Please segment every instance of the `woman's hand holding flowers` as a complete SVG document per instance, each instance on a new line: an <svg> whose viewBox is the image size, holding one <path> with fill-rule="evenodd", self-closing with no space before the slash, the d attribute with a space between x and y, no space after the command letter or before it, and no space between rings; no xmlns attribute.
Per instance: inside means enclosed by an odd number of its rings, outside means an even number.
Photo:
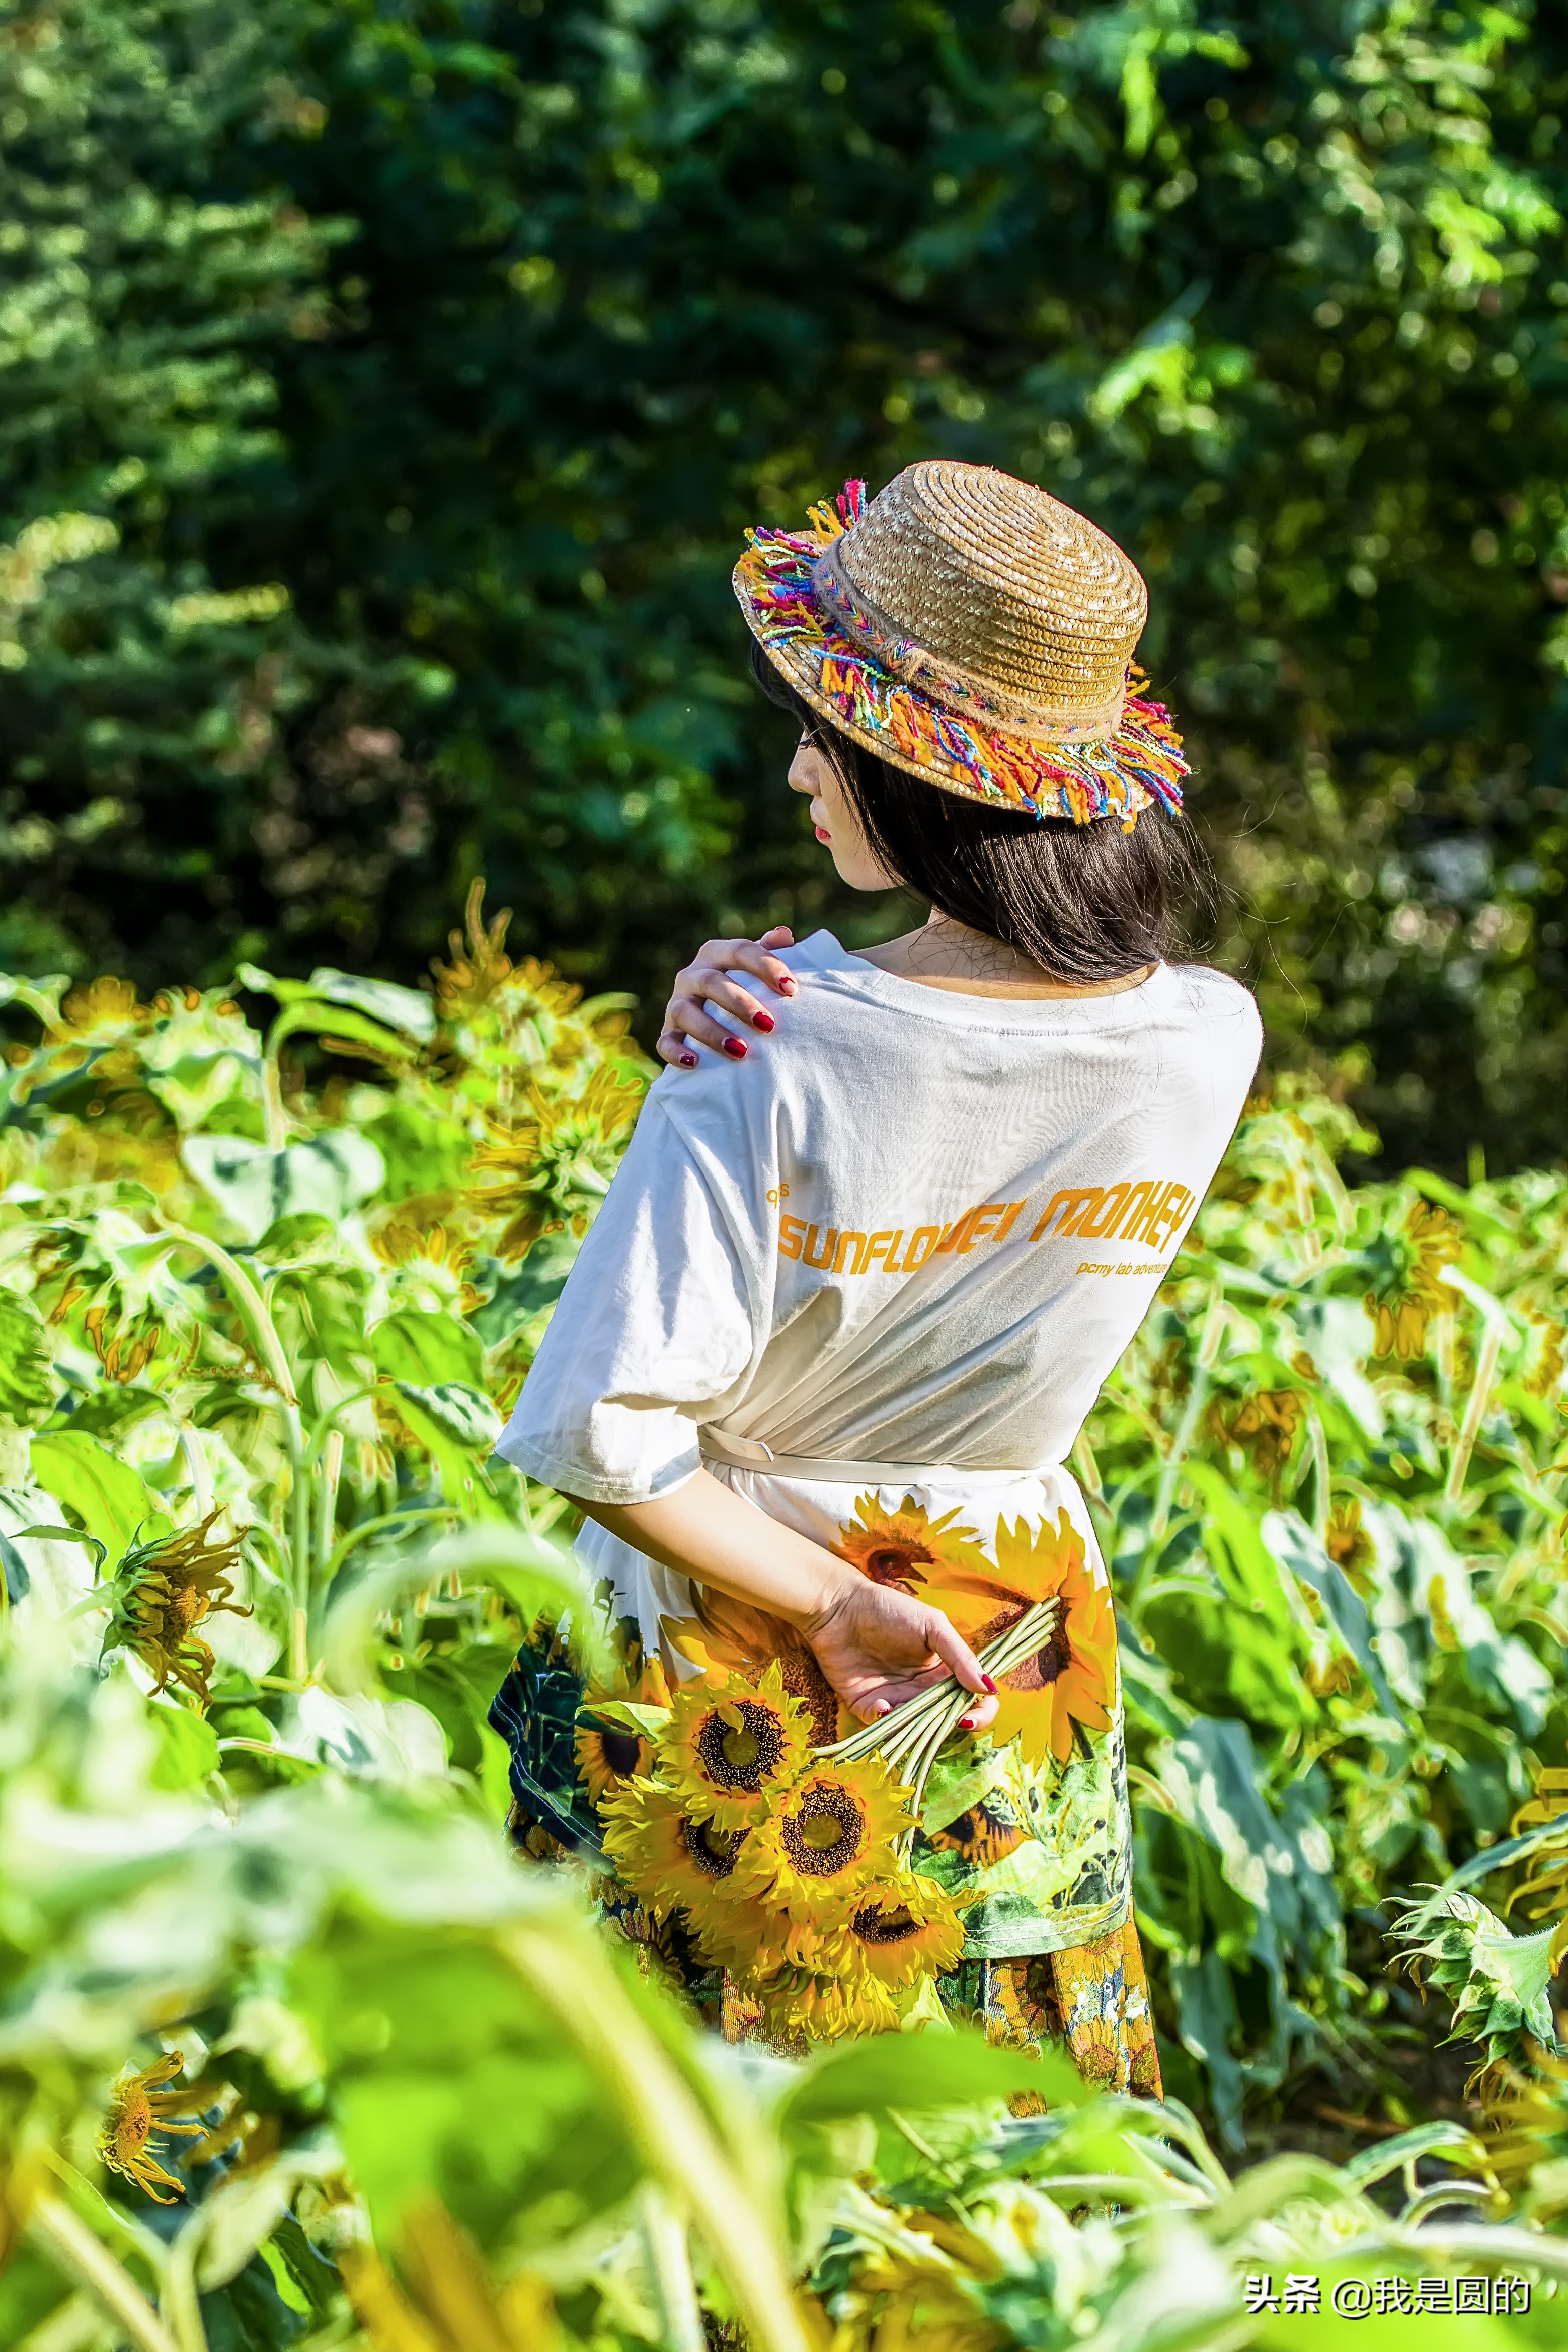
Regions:
<svg viewBox="0 0 1568 2352"><path fill-rule="evenodd" d="M950 1674L976 1696L962 1720L964 1728L984 1729L998 1710L994 1685L984 1672L971 1649L942 1612L890 1586L879 1585L855 1570L847 1570L815 1612L796 1620L821 1668L845 1706L864 1720L875 1719Z"/></svg>

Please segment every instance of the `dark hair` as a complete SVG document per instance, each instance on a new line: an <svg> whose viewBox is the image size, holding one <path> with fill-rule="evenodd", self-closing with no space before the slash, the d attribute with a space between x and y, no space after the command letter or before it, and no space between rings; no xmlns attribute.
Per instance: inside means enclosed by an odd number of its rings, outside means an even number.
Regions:
<svg viewBox="0 0 1568 2352"><path fill-rule="evenodd" d="M750 653L753 678L771 701L793 713L838 775L871 850L889 872L953 920L1011 947L1063 983L1086 985L1122 977L1192 944L1186 919L1213 920L1217 893L1212 868L1188 819L1152 804L1128 833L1114 816L1084 824L988 806L941 790L882 760L811 709L753 640Z"/></svg>

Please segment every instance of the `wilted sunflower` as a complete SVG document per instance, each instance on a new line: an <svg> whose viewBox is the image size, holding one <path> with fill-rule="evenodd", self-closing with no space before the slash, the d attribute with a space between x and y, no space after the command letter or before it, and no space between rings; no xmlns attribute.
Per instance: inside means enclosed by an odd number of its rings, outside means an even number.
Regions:
<svg viewBox="0 0 1568 2352"><path fill-rule="evenodd" d="M405 1214L381 1226L371 1237L374 1252L394 1273L392 1287L400 1303L426 1311L444 1310L466 1318L479 1302L482 1294L463 1277L475 1255L473 1244L438 1220L427 1224L416 1223Z"/></svg>
<svg viewBox="0 0 1568 2352"><path fill-rule="evenodd" d="M465 908L464 929L448 933L450 964L443 964L438 957L431 960L438 1015L445 1022L480 1011L508 981L514 967L503 950L512 910L503 908L486 924L481 917L486 883L477 877L470 887Z"/></svg>
<svg viewBox="0 0 1568 2352"><path fill-rule="evenodd" d="M502 1258L521 1257L542 1234L567 1228L581 1235L607 1192L647 1091L640 1077L626 1078L607 1065L599 1066L579 1096L551 1096L531 1082L517 1118L510 1129L492 1129L492 1140L475 1152L475 1171L503 1180L475 1193L476 1203L488 1214L511 1213L497 1246Z"/></svg>
<svg viewBox="0 0 1568 2352"><path fill-rule="evenodd" d="M843 1947L858 1972L867 1972L890 1990L909 1990L923 1977L935 1977L955 1969L963 1955L964 1927L953 1900L931 1879L908 1871L878 1887L852 1911L843 1934Z"/></svg>
<svg viewBox="0 0 1568 2352"><path fill-rule="evenodd" d="M805 1706L787 1693L776 1661L754 1684L739 1675L685 1685L673 1696L670 1721L658 1738L657 1754L662 1777L688 1809L726 1830L751 1827L763 1820L809 1765L812 1750L810 1714Z"/></svg>
<svg viewBox="0 0 1568 2352"><path fill-rule="evenodd" d="M1047 1643L1003 1679L999 1710L989 1733L997 1747L1021 1734L1021 1753L1029 1761L1043 1762L1048 1753L1064 1764L1073 1752L1076 1723L1094 1732L1107 1729L1116 1685L1116 1631L1110 1585L1089 1569L1084 1540L1063 1509L1054 1528L1047 1519L1033 1535L1024 1518L1010 1528L999 1518L994 1539L999 1569L1006 1582L1026 1596L982 1631L981 1639L992 1640L1016 1622L1027 1604L1059 1595L1064 1608Z"/></svg>
<svg viewBox="0 0 1568 2352"><path fill-rule="evenodd" d="M1372 1538L1363 1525L1361 1498L1353 1496L1332 1507L1325 1534L1325 1549L1359 1592L1365 1594L1370 1591L1372 1581L1369 1572L1376 1555Z"/></svg>
<svg viewBox="0 0 1568 2352"><path fill-rule="evenodd" d="M102 2164L133 2182L156 2202L171 2205L175 2198L159 2195L160 2185L184 2195L184 2183L163 2168L147 2148L153 2131L205 2138L208 2130L202 2122L174 2120L199 2104L210 2104L211 2091L189 2088L178 2093L158 2088L183 2072L184 2055L176 2050L140 2073L127 2073L116 2084L97 2147Z"/></svg>
<svg viewBox="0 0 1568 2352"><path fill-rule="evenodd" d="M162 1693L173 1681L190 1692L203 1711L211 1704L210 1676L216 1663L214 1653L194 1629L212 1613L253 1614L252 1609L236 1602L231 1574L240 1560L239 1542L208 1543L208 1534L221 1512L216 1508L196 1527L130 1549L123 1558L114 1581L114 1610L102 1648L123 1647L136 1654L155 1677L154 1690Z"/></svg>
<svg viewBox="0 0 1568 2352"><path fill-rule="evenodd" d="M839 1925L856 1891L900 1874L894 1843L913 1826L902 1789L876 1756L812 1771L778 1802L752 1832L736 1873L743 1889L797 1922Z"/></svg>
<svg viewBox="0 0 1568 2352"><path fill-rule="evenodd" d="M1214 1399L1206 1415L1210 1433L1222 1444L1235 1444L1248 1454L1256 1475L1277 1483L1290 1456L1298 1433L1305 1421L1306 1401L1299 1391L1288 1390L1259 1390L1238 1400Z"/></svg>
<svg viewBox="0 0 1568 2352"><path fill-rule="evenodd" d="M1465 1227L1441 1207L1417 1200L1405 1217L1403 1239L1395 1244L1403 1278L1381 1298L1374 1291L1366 1294L1364 1305L1375 1326L1373 1355L1413 1360L1425 1353L1428 1325L1434 1316L1453 1310L1458 1295L1440 1278L1445 1269L1458 1259L1465 1243Z"/></svg>

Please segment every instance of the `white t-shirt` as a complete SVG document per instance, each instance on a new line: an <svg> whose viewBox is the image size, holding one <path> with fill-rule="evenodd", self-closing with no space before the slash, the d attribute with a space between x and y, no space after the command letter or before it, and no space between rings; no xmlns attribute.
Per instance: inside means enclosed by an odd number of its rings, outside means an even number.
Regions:
<svg viewBox="0 0 1568 2352"><path fill-rule="evenodd" d="M651 1089L621 1170L575 1263L499 1451L538 1480L584 1499L627 1504L671 1492L710 1458L796 1476L915 1472L1027 1474L1062 1464L1105 1379L1142 1321L1235 1129L1258 1058L1261 1028L1251 995L1212 969L1162 966L1142 986L1112 995L1029 1001L952 993L884 973L822 931L784 955L801 984L743 1063L707 1055L696 1071L668 1070Z"/></svg>

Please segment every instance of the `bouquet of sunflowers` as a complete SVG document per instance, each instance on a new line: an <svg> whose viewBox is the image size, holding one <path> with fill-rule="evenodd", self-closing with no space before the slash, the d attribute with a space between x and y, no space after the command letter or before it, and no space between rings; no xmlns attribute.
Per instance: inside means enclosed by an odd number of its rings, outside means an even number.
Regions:
<svg viewBox="0 0 1568 2352"><path fill-rule="evenodd" d="M786 2045L893 2030L963 1953L960 1899L910 1866L923 1783L934 1756L967 1704L967 1694L948 1679L833 1746L814 1746L809 1706L788 1690L777 1659L758 1675L710 1673L676 1691L667 1709L609 1707L610 1716L636 1717L645 1765L600 1799L605 1859L619 1878L659 1920L679 1912L701 1958L726 1971L765 2038ZM992 1672L1005 1672L1042 1638L1058 1612L1056 1601L1038 1605L981 1656Z"/></svg>

